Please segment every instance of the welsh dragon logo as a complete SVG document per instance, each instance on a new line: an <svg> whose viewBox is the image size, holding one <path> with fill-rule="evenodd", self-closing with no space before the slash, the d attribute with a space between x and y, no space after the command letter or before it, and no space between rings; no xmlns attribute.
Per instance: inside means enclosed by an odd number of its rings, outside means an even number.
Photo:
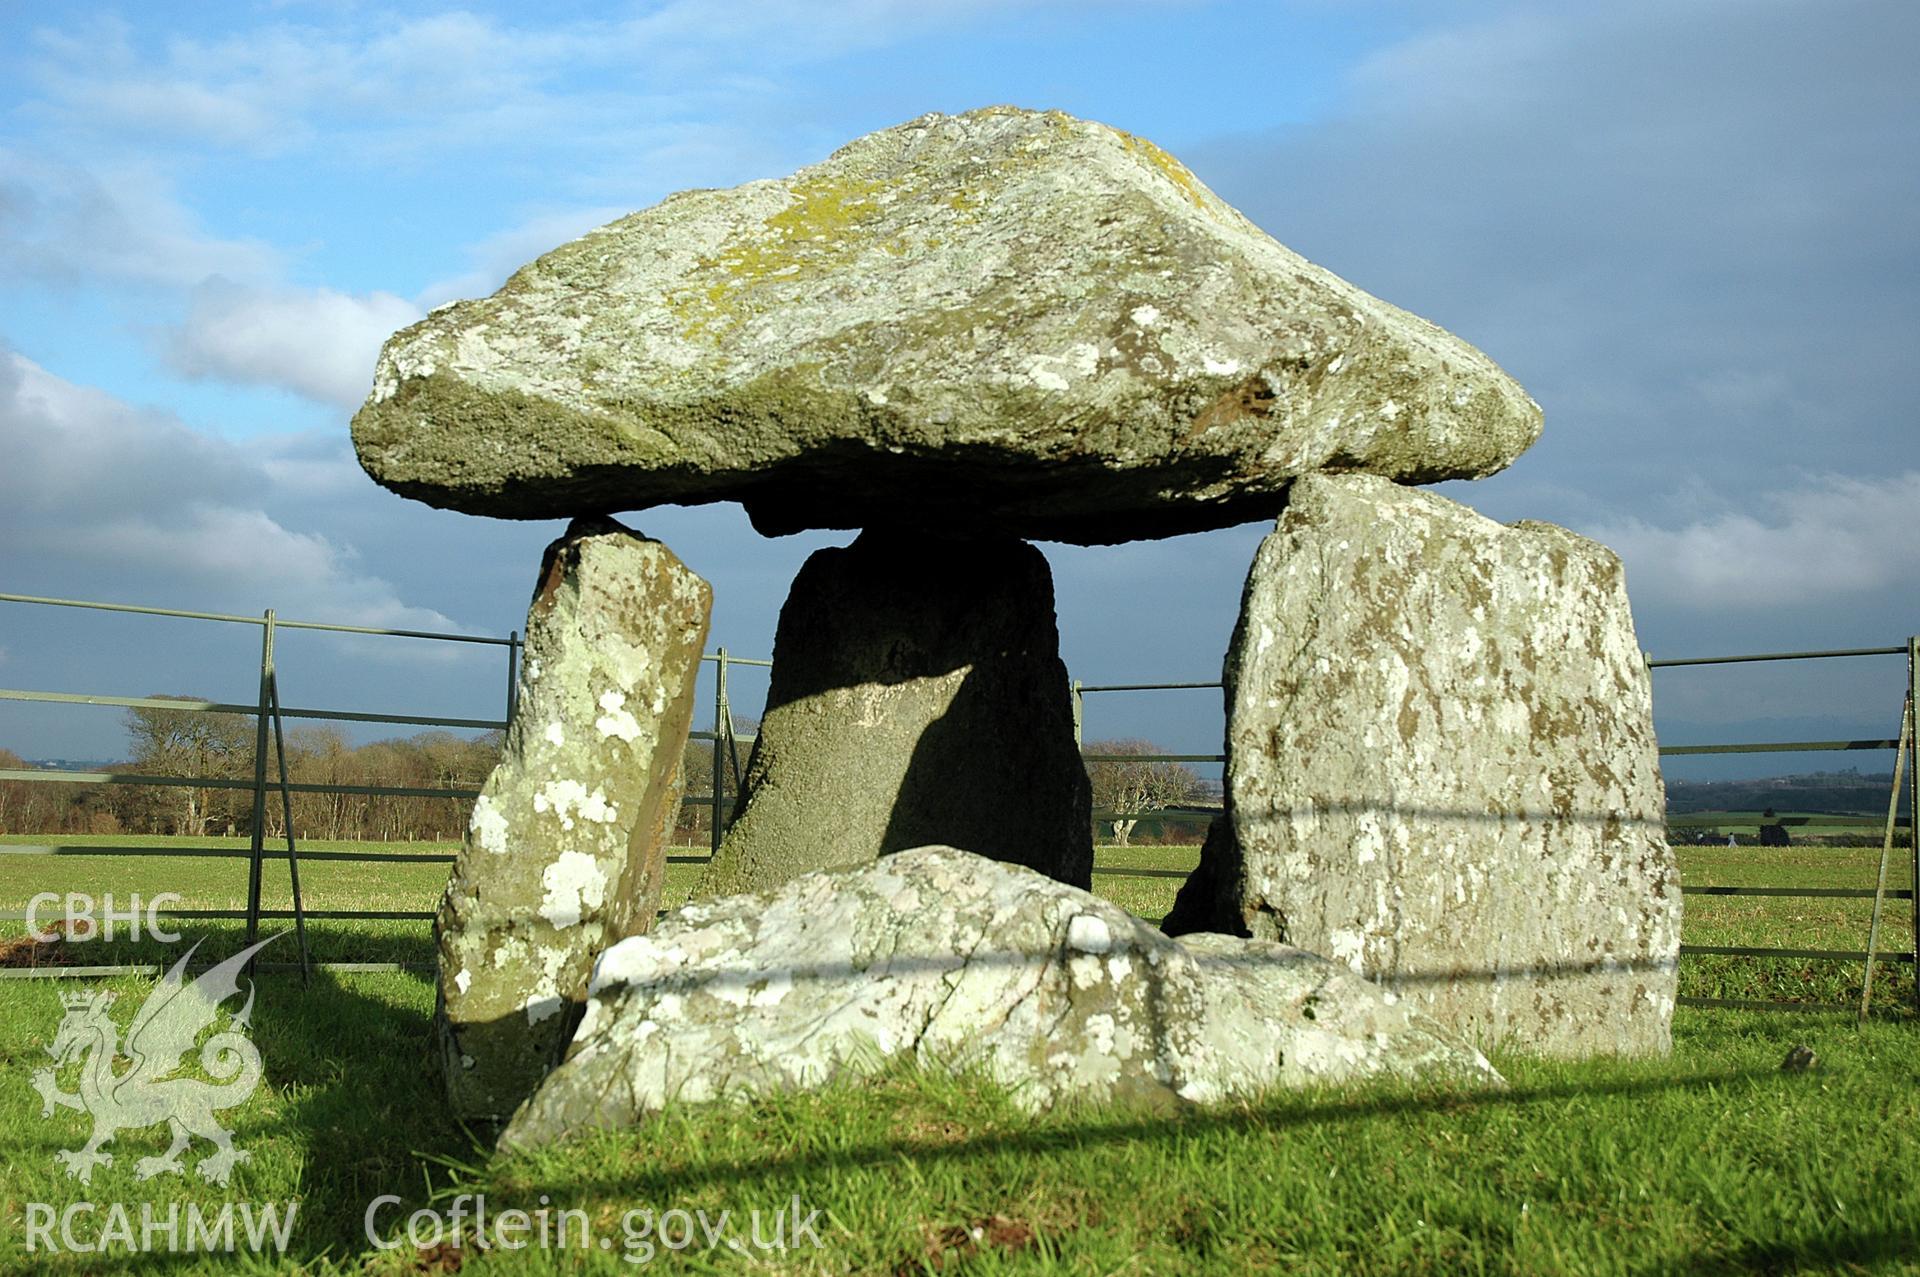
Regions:
<svg viewBox="0 0 1920 1277"><path fill-rule="evenodd" d="M246 1035L255 993L250 986L242 1008L200 1047L200 1064L215 1082L175 1075L203 1031L216 1025L221 1003L238 993L239 975L250 958L275 937L268 937L187 982L184 969L199 946L197 941L168 971L138 1010L122 1044L118 1027L107 1013L115 995L107 990L61 996L67 1010L49 1050L56 1064L37 1070L31 1081L43 1099L42 1117L52 1116L57 1105L90 1113L94 1131L84 1147L55 1154L69 1175L87 1184L95 1166L111 1164L112 1156L102 1149L119 1131L168 1124L172 1143L164 1154L139 1159L135 1172L141 1180L184 1169L180 1158L195 1136L214 1144L215 1151L199 1160L195 1171L212 1184L227 1185L233 1167L251 1155L233 1146L231 1134L214 1119L215 1112L245 1102L263 1075L260 1053ZM58 1070L84 1056L77 1094L59 1090ZM122 1072L115 1069L122 1057L132 1061Z"/></svg>

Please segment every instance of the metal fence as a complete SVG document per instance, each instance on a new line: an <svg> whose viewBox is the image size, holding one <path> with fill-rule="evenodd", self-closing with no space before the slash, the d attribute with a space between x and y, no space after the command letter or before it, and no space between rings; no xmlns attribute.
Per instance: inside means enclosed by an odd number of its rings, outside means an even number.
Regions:
<svg viewBox="0 0 1920 1277"><path fill-rule="evenodd" d="M497 646L505 649L505 715L513 716L522 639L516 630L503 637L367 627L277 618L272 609L257 617L0 593L0 603L76 608L261 627L260 696L254 705L0 688L0 700L252 715L257 719L253 779L158 776L144 773L0 769L0 781L247 789L254 797L250 848L192 845L156 847L64 844L0 847L0 855L40 855L241 857L249 860L248 907L243 910L175 909L162 914L171 918L245 918L250 942L263 919L292 919L301 930L306 919L431 921L431 911L305 910L298 889L300 859L378 863L452 863L451 854L354 851L300 851L294 835L290 806L283 807L287 848L269 851L264 835L266 804L273 790L285 805L293 792L462 799L477 797L478 789L311 783L289 780L280 726L286 718L477 729L504 729L508 721L283 707L279 704L273 646L277 628ZM1898 738L1661 746L1661 756L1892 750L1897 755L1876 888L1788 888L1685 884L1685 895L1873 899L1873 913L1867 950L1681 945L1681 954L1865 962L1860 1015L1866 1015L1878 962L1915 963L1915 949L1879 949L1886 901L1912 902L1912 937L1920 943L1920 892L1886 886L1903 780L1909 796L1908 841L1914 884L1920 888L1920 837L1912 836L1920 805L1920 747L1913 730L1916 695L1920 692L1920 636L1899 646L1650 660L1649 668L1906 656L1907 682ZM713 726L689 736L712 743L712 789L682 801L710 808L710 847L717 852L731 812L727 785L737 796L742 776L739 745L755 738L735 730L727 677L732 666L770 667L771 661L733 656L723 647L700 658L715 665ZM1221 682L1086 684L1074 679L1070 686L1076 743L1081 735L1087 694L1222 689ZM294 910L261 908L261 868L267 860L287 860L293 887ZM1856 1008L1830 1004L1688 997L1683 1004L1718 1008L1852 1011ZM1225 754L1086 754L1087 762L1225 763ZM0 975L98 975L151 971L152 967L59 967L0 971ZM1107 877L1184 878L1182 871L1094 866L1094 874ZM408 964L324 963L332 970L387 970ZM279 762L278 776L269 776L267 740L271 728ZM705 863L709 856L668 856L670 863ZM6 910L0 920L25 920L25 910ZM308 966L302 933L299 970Z"/></svg>
<svg viewBox="0 0 1920 1277"><path fill-rule="evenodd" d="M460 799L477 797L478 788L337 784L293 781L287 774L282 722L297 719L504 731L516 705L522 640L517 630L504 637L357 626L280 618L270 608L259 617L0 593L0 603L61 607L261 627L260 696L254 704L65 693L0 687L0 700L254 716L256 722L253 779L172 776L135 772L90 772L0 768L0 781L251 790L253 802L249 849L187 843L162 846L59 844L0 846L0 855L174 856L248 859L248 901L245 910L184 908L160 910L158 916L170 919L244 919L250 944L264 920L293 920L302 957L298 963L258 963L257 969L395 970L416 963L311 963L307 956L303 924L308 920L431 921L432 911L311 910L304 907L298 877L299 861L451 864L456 857L447 853L300 850L294 832L289 798L296 793ZM505 651L505 717L499 720L286 707L279 703L273 640L281 628L495 646ZM723 811L723 760L731 759L737 792L739 741L752 739L734 734L726 680L730 665L770 666L770 661L733 657L724 648L700 658L717 666L714 729L689 733L692 738L713 741L714 783L710 795L687 795L684 802ZM294 908L288 910L264 909L261 904L263 864L283 860L288 863ZM140 965L0 969L0 977L157 973L157 968ZM286 845L283 851L266 847L266 805L274 791L282 800ZM278 775L269 776L268 732L272 732ZM26 910L0 910L0 921L25 921ZM671 862L704 863L706 856L668 856ZM717 849L723 824L716 814L712 844Z"/></svg>

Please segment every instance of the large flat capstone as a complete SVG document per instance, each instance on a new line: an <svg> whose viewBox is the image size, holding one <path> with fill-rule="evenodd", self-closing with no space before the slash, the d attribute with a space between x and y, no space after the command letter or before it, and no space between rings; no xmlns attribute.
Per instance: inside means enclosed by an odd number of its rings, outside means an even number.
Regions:
<svg viewBox="0 0 1920 1277"><path fill-rule="evenodd" d="M1647 666L1635 639L1620 561L1605 548L1548 523L1501 525L1436 495L1365 476L1312 476L1295 485L1289 507L1256 556L1226 663L1229 827L1217 828L1169 921L1169 930L1217 930L1287 941L1349 964L1473 1039L1559 1054L1665 1051L1674 1001L1681 911L1678 871L1667 843Z"/></svg>
<svg viewBox="0 0 1920 1277"><path fill-rule="evenodd" d="M1429 1076L1497 1086L1501 1078L1479 1053L1399 1000L1335 964L1284 945L1215 935L1177 943L1109 902L1019 868L947 847L913 849L862 867L808 874L775 891L691 903L666 916L651 934L622 942L602 955L593 978L593 997L566 1059L515 1116L502 1139L508 1145L537 1145L586 1128L634 1125L673 1101L690 1103L815 1087L874 1071L905 1055L930 1068L980 1068L1035 1111L1070 1098L1164 1106L1249 1098L1271 1088L1389 1076Z"/></svg>
<svg viewBox="0 0 1920 1277"><path fill-rule="evenodd" d="M507 730L501 760L482 788L435 925L440 975L437 1032L453 1111L477 1123L504 1120L560 1057L576 1023L593 961L603 948L652 925L664 881L665 845L679 802L678 777L690 725L695 679L708 628L711 590L667 548L606 519L578 520L548 549L529 613L518 703Z"/></svg>
<svg viewBox="0 0 1920 1277"><path fill-rule="evenodd" d="M774 887L812 869L858 864L909 848L941 842L1033 868L1063 882L1089 886L1093 853L1089 781L1075 741L1068 674L1059 656L1051 571L1037 548L1010 537L949 538L870 528L847 547L819 550L801 567L779 617L766 711L743 779L740 812L700 884L702 894L725 895Z"/></svg>
<svg viewBox="0 0 1920 1277"><path fill-rule="evenodd" d="M1484 475L1505 467L1539 435L1540 410L1486 355L1440 329L1361 291L1278 244L1149 141L1058 113L999 108L927 117L867 136L787 179L679 194L559 248L519 271L491 298L448 305L389 340L353 434L362 465L384 486L435 505L502 517L545 517L739 499L764 532L901 524L1090 543L1169 535L1276 515L1292 478L1317 469L1369 471L1409 483Z"/></svg>

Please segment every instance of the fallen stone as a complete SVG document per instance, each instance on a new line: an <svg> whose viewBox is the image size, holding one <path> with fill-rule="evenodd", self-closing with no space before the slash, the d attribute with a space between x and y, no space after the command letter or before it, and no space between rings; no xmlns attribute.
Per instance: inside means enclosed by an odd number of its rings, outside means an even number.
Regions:
<svg viewBox="0 0 1920 1277"><path fill-rule="evenodd" d="M1177 943L1110 903L1027 870L946 847L912 849L859 868L810 873L775 891L691 903L664 917L653 933L624 941L603 954L594 974L592 999L565 1061L512 1118L502 1144L535 1146L586 1128L635 1125L668 1105L815 1088L910 1057L925 1067L982 1070L1035 1112L1069 1099L1161 1107L1251 1098L1271 1089L1386 1077L1436 1077L1497 1086L1501 1078L1481 1055L1396 999L1337 965L1283 945L1211 935Z"/></svg>
<svg viewBox="0 0 1920 1277"><path fill-rule="evenodd" d="M1051 570L1038 549L1012 538L940 539L889 529L870 529L847 547L818 550L800 570L779 616L767 705L742 783L740 812L701 882L700 894L725 895L774 887L813 869L861 864L881 855L935 843L959 845L1078 886L1090 885L1092 853L1090 784L1075 741L1069 680L1058 651Z"/></svg>
<svg viewBox="0 0 1920 1277"><path fill-rule="evenodd" d="M1218 930L1293 943L1348 964L1472 1039L1561 1055L1666 1051L1674 1002L1681 905L1677 867L1664 837L1664 802L1646 666L1634 634L1620 561L1603 547L1548 523L1498 524L1446 499L1368 476L1313 476L1296 483L1288 510L1257 553L1226 663L1229 838L1221 830L1173 911L1171 930Z"/></svg>
<svg viewBox="0 0 1920 1277"><path fill-rule="evenodd" d="M454 1114L481 1124L505 1119L558 1060L574 1029L594 959L605 947L652 925L664 880L665 846L679 803L679 775L691 719L695 679L708 628L711 590L661 543L645 539L606 519L578 520L548 549L528 618L518 703L506 733L501 760L482 788L435 925L440 977L436 1029Z"/></svg>
<svg viewBox="0 0 1920 1277"><path fill-rule="evenodd" d="M1539 435L1539 407L1485 355L1438 328L1367 294L1282 247L1149 141L1062 114L997 107L957 116L931 115L864 137L788 179L682 193L566 244L519 271L491 298L447 305L388 341L352 435L365 470L396 493L471 513L527 518L739 499L764 532L895 524L1088 543L1162 536L1275 516L1293 477L1316 469L1367 470L1408 483L1485 475L1505 467Z"/></svg>

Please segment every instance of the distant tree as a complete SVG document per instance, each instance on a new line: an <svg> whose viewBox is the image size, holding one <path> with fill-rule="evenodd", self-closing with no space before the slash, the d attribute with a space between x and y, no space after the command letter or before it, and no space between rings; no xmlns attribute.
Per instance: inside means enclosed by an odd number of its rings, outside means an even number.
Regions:
<svg viewBox="0 0 1920 1277"><path fill-rule="evenodd" d="M1168 761L1143 760L1123 762L1087 762L1087 768L1092 787L1092 806L1110 823L1115 844L1129 846L1131 835L1141 816L1193 798L1204 792L1202 779L1186 764ZM1152 742L1135 738L1090 741L1083 746L1083 755L1157 755L1169 752Z"/></svg>
<svg viewBox="0 0 1920 1277"><path fill-rule="evenodd" d="M0 783L0 833L19 832L24 828L20 820L26 806L30 790L35 787L28 782L6 781ZM25 769L29 765L12 751L0 748L0 769Z"/></svg>
<svg viewBox="0 0 1920 1277"><path fill-rule="evenodd" d="M286 732L290 778L303 783L337 785L357 783L352 749L343 730L333 724L291 727ZM352 838L364 799L357 795L333 793L298 793L292 796L296 831L308 838L337 840Z"/></svg>
<svg viewBox="0 0 1920 1277"><path fill-rule="evenodd" d="M190 778L230 778L243 775L251 767L254 722L245 715L147 707L129 708L126 719L134 769L154 774ZM203 837L215 809L234 810L233 799L220 789L186 786L166 789L154 802L171 813L175 833ZM155 694L156 700L191 700L196 698Z"/></svg>

